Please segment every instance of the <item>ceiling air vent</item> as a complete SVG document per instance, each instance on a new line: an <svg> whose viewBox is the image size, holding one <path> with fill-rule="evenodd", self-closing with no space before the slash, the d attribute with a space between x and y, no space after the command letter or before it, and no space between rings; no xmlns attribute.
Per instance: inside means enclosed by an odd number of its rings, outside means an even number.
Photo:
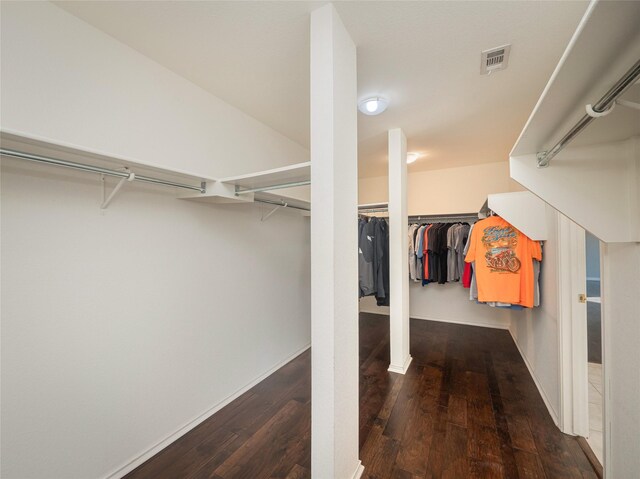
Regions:
<svg viewBox="0 0 640 479"><path fill-rule="evenodd" d="M503 70L507 68L511 44L483 51L481 55L481 74L486 75L498 70Z"/></svg>

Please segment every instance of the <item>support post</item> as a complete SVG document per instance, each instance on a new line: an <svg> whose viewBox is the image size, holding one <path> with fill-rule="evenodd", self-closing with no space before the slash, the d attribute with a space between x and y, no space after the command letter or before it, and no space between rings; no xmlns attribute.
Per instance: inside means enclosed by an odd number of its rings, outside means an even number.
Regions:
<svg viewBox="0 0 640 479"><path fill-rule="evenodd" d="M608 243L601 245L602 309L603 340L604 418L604 476L608 478L634 477L640 469L640 443L637 438L640 425L640 376L638 369L640 362L640 317L638 312L640 308L640 243L636 242Z"/></svg>
<svg viewBox="0 0 640 479"><path fill-rule="evenodd" d="M311 97L311 194L313 205L311 220L312 416L312 478L317 479L354 479L362 476L363 468L358 459L359 408L358 309L357 219L357 105L356 48L332 4L326 4L311 13L310 59Z"/></svg>
<svg viewBox="0 0 640 479"><path fill-rule="evenodd" d="M411 362L409 336L410 331L409 310L409 290L408 245L407 235L408 227L407 198L407 164L406 137L401 129L393 129L388 131L389 195L388 211L389 215L389 225L390 285L390 362L389 371L401 374L405 374Z"/></svg>

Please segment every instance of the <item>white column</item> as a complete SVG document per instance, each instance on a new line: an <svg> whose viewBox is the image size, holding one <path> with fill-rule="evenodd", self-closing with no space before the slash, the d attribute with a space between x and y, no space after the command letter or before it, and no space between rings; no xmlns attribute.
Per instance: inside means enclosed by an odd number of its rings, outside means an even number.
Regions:
<svg viewBox="0 0 640 479"><path fill-rule="evenodd" d="M640 243L608 243L601 245L602 306L603 338L604 401L606 423L604 427L604 467L605 477L612 478L636 477L640 468L640 442L638 436L640 429L640 315Z"/></svg>
<svg viewBox="0 0 640 479"><path fill-rule="evenodd" d="M389 371L404 374L412 360L409 349L409 335L410 331L409 314L409 277L408 254L408 239L407 188L406 137L401 129L393 129L388 132L389 193L389 223L390 287L390 362Z"/></svg>
<svg viewBox="0 0 640 479"><path fill-rule="evenodd" d="M312 209L311 223L312 381L312 477L318 479L349 479L361 477L363 469L358 458L359 406L358 371L358 282L357 245L357 104L356 51L355 46L332 5L328 4L311 13L311 187Z"/></svg>

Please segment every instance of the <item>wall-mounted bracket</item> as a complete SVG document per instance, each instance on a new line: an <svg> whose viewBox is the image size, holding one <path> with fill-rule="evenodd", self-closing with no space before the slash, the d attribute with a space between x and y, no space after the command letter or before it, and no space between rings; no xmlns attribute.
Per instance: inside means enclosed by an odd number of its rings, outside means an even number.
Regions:
<svg viewBox="0 0 640 479"><path fill-rule="evenodd" d="M270 212L265 215L263 213L261 216L261 221L263 222L265 221L272 216L275 212L281 208L285 208L289 205L285 201L282 205L278 205L273 208Z"/></svg>
<svg viewBox="0 0 640 479"><path fill-rule="evenodd" d="M103 201L101 205L101 209L106 209L126 182L130 182L134 181L135 177L135 173L129 171L125 167L125 170L129 173L127 177L121 178L107 198L106 195L106 188L105 175L101 175L103 190Z"/></svg>

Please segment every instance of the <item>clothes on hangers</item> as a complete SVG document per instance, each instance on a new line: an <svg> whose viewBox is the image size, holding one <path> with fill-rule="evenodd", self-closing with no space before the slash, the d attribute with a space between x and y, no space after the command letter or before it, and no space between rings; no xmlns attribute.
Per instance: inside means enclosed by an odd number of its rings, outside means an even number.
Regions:
<svg viewBox="0 0 640 479"><path fill-rule="evenodd" d="M409 225L408 240L408 246L409 244L408 253L409 269L410 275L410 279L416 281L416 270L415 247L416 247L415 243L416 233L419 225L415 224Z"/></svg>
<svg viewBox="0 0 640 479"><path fill-rule="evenodd" d="M410 279L416 282L421 282L423 286L432 282L442 283L460 281L464 267L464 255L463 251L470 228L470 224L458 223L434 223L421 225L415 224L410 225L408 230Z"/></svg>
<svg viewBox="0 0 640 479"><path fill-rule="evenodd" d="M379 306L388 306L390 299L389 256L389 230L387 221L383 218L373 218L360 217L358 221L359 241L358 261L359 267L359 297L375 296Z"/></svg>
<svg viewBox="0 0 640 479"><path fill-rule="evenodd" d="M530 239L499 216L491 216L476 223L469 239L469 247L464 261L472 264L473 274L471 284L470 299L476 295L478 302L494 304L499 307L521 306L531 308L535 303L536 278L534 272L534 260L542 261L541 244ZM477 286L477 296L474 290L474 282Z"/></svg>

